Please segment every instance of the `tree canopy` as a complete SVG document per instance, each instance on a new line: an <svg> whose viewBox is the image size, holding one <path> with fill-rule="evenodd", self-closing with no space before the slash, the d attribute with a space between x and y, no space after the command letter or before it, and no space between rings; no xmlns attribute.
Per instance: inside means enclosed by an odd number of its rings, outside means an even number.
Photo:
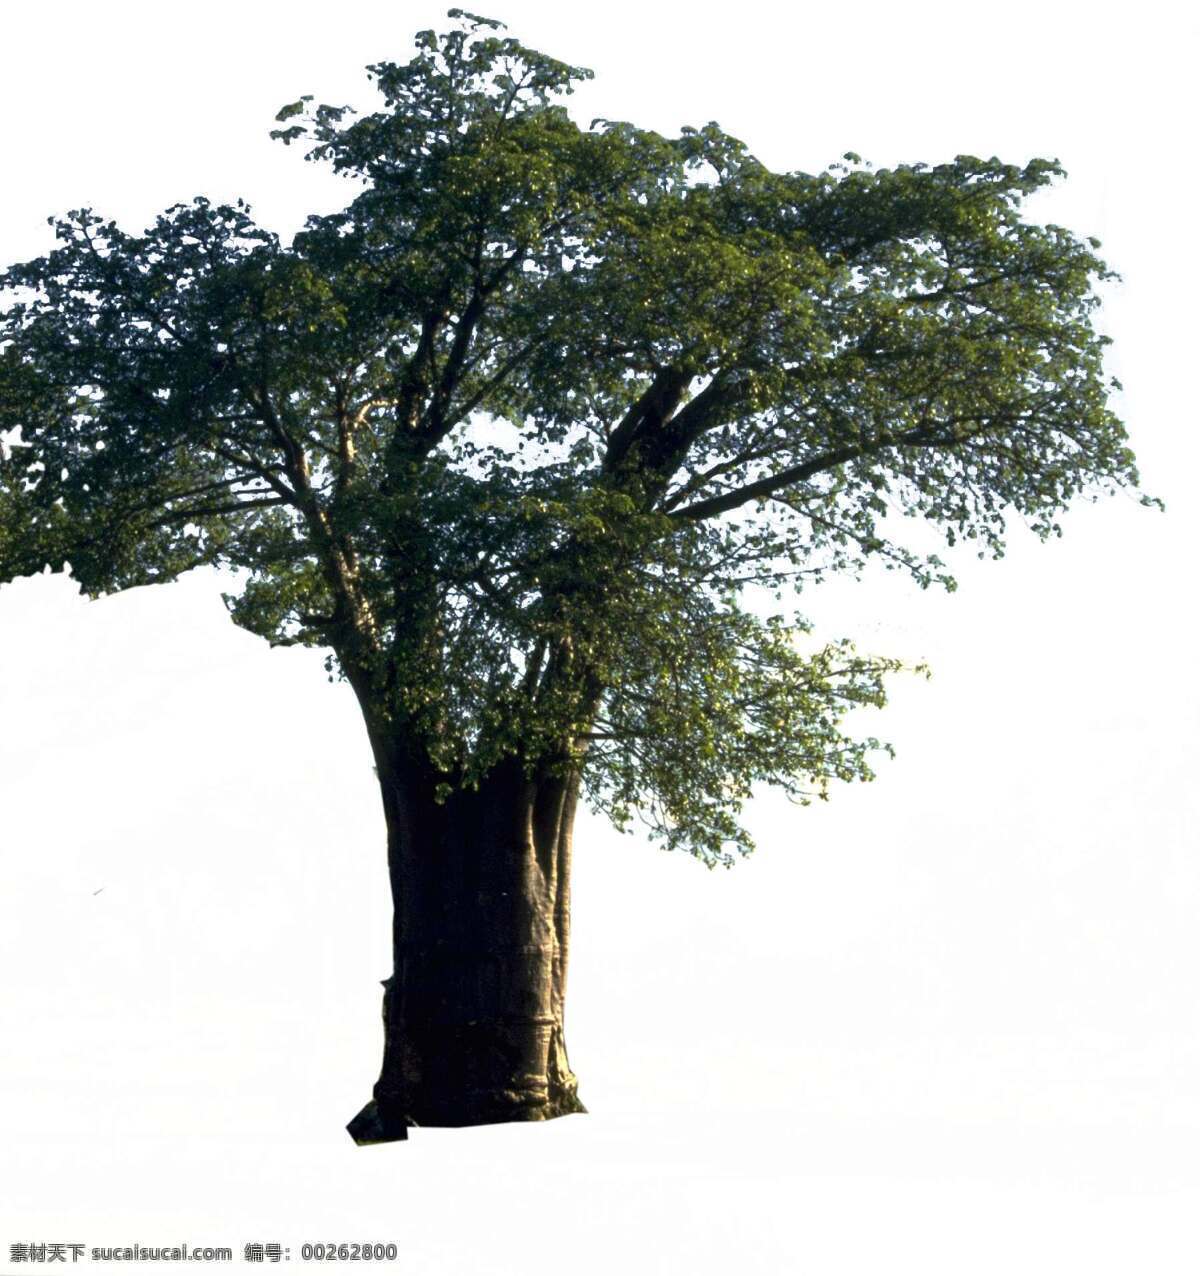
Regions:
<svg viewBox="0 0 1200 1276"><path fill-rule="evenodd" d="M1012 514L1046 537L1071 499L1137 483L1094 323L1096 282L1109 276L1092 240L1023 219L1023 200L1062 175L1056 162L972 158L875 170L853 156L819 173L773 172L713 123L668 137L620 121L575 122L563 100L588 73L524 47L493 21L452 9L449 33L420 32L413 60L368 68L382 102L368 115L303 98L280 111L274 136L348 177L353 197L341 213L312 217L290 244L254 222L248 205L177 204L137 235L85 208L55 219L57 248L0 275L10 301L0 321L0 580L65 565L90 596L171 579L200 564L238 569L241 591L226 598L234 621L273 643L321 646L361 698L373 734L392 734L427 759L445 790L472 784L507 757L582 767L589 796L623 825L638 813L669 843L718 863L750 845L736 818L754 783L775 783L804 801L836 779L867 778L874 742L843 733L847 710L881 702L890 661L811 641L788 600L807 583L875 561L951 586L942 562L905 541L906 515L998 556Z"/></svg>

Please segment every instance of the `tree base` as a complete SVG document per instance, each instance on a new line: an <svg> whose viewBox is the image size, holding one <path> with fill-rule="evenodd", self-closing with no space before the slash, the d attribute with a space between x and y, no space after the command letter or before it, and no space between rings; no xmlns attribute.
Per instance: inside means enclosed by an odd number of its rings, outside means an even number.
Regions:
<svg viewBox="0 0 1200 1276"><path fill-rule="evenodd" d="M408 1140L407 1125L385 1121L379 1110L376 1101L372 1098L353 1118L345 1127L357 1146L366 1146L379 1143Z"/></svg>
<svg viewBox="0 0 1200 1276"><path fill-rule="evenodd" d="M535 1107L515 1107L508 1111L466 1116L461 1119L441 1119L421 1123L433 1128L459 1128L515 1122L543 1121L573 1114L585 1114L587 1110L572 1091L560 1097L554 1102ZM375 1099L371 1099L345 1127L357 1146L408 1140L408 1128L419 1124L414 1121L385 1114Z"/></svg>

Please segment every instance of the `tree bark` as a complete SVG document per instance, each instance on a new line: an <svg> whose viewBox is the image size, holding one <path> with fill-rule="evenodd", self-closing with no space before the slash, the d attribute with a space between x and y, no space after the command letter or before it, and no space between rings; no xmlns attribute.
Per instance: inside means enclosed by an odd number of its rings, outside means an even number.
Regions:
<svg viewBox="0 0 1200 1276"><path fill-rule="evenodd" d="M389 868L394 909L392 975L383 983L384 1059L373 1098L347 1127L357 1143L404 1139L409 1125L456 1126L545 1119L583 1110L567 1057L563 1034L563 1011L569 942L569 889L572 829L577 797L577 779L561 769L543 768L531 777L517 758L501 763L473 790L457 791L437 802L435 775L386 756L379 768L387 824Z"/></svg>

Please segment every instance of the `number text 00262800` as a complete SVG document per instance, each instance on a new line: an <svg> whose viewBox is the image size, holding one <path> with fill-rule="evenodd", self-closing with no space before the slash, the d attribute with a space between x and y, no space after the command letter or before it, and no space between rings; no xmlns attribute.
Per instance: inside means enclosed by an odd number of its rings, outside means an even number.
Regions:
<svg viewBox="0 0 1200 1276"><path fill-rule="evenodd" d="M336 1261L394 1261L397 1257L398 1251L395 1243L340 1243L306 1243L301 1246L301 1260Z"/></svg>

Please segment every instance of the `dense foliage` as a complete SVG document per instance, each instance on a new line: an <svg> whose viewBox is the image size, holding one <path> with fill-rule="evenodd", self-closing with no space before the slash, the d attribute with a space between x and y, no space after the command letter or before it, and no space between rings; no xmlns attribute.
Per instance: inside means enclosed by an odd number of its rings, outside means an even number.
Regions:
<svg viewBox="0 0 1200 1276"><path fill-rule="evenodd" d="M605 119L581 128L561 103L585 72L523 47L490 21L455 11L449 34L420 33L413 61L369 68L383 102L369 115L301 100L281 110L276 136L349 177L354 195L343 213L313 218L290 245L253 222L247 206L176 205L136 235L85 209L58 218L55 251L0 275L11 301L0 321L0 579L66 565L89 595L170 579L201 563L242 569L232 618L272 642L319 645L360 694L371 731L391 733L427 756L446 788L475 782L504 756L584 765L589 794L621 822L641 812L668 841L715 863L746 844L735 815L754 782L772 782L804 798L836 778L866 777L872 742L849 739L838 725L851 706L879 702L889 662L810 642L798 618L763 599L876 558L927 582L951 583L938 559L905 545L905 515L999 554L1009 511L1046 536L1072 497L1137 482L1122 427L1109 408L1093 287L1106 273L1091 241L1022 220L1022 200L1061 174L1048 160L1017 166L977 158L875 171L854 158L818 174L772 172L713 124L670 137Z"/></svg>

